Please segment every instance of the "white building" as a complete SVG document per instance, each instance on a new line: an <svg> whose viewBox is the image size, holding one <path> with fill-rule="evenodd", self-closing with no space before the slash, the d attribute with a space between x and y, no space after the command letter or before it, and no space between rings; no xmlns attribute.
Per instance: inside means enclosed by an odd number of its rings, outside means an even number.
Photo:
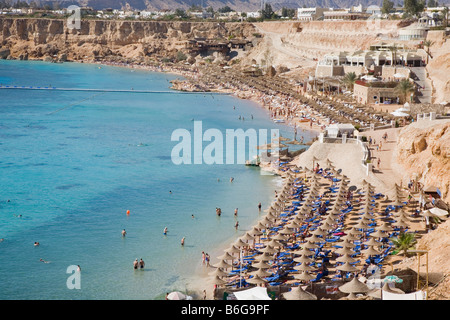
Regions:
<svg viewBox="0 0 450 320"><path fill-rule="evenodd" d="M297 11L297 19L301 21L308 21L323 20L323 12L329 10L328 8L322 8L312 7L310 8L298 8Z"/></svg>

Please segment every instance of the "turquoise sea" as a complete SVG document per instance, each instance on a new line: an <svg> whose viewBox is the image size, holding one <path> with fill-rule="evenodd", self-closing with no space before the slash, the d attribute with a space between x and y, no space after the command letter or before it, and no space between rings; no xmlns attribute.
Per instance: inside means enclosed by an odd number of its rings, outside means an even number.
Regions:
<svg viewBox="0 0 450 320"><path fill-rule="evenodd" d="M202 121L203 129L216 128L225 134L226 129L279 129L282 136L293 137L293 129L272 122L265 110L254 103L219 94L135 93L64 91L0 90L0 239L0 299L163 299L166 292L185 289L201 265L201 251L212 253L250 229L263 213L258 213L257 204L261 201L263 209L270 205L275 189L280 188L280 177L260 174L260 169L239 164L209 165L205 164L175 165L171 160L171 150L177 143L170 140L172 132L179 128L193 130L193 120ZM0 64L0 84L14 86L51 86L61 88L99 88L167 91L175 75L124 68L75 63L56 64L40 62L2 60ZM67 280L72 274L66 271L72 264L81 266L80 289L68 289ZM145 260L145 270L134 270L132 264L136 258ZM234 208L238 208L239 229L235 230ZM221 217L216 216L215 207L220 207L223 213ZM309 132L303 132L306 142L312 137ZM120 234L124 228L128 232L125 238ZM179 244L184 236L186 240L184 247ZM163 228L168 227L168 235L163 235Z"/></svg>

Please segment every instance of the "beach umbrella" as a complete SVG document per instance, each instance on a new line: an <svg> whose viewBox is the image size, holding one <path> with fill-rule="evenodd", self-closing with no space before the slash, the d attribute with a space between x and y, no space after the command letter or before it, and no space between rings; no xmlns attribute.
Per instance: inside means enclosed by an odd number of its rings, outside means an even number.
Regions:
<svg viewBox="0 0 450 320"><path fill-rule="evenodd" d="M255 258L255 261L267 261L274 260L273 256L269 254L265 253L263 253L259 255Z"/></svg>
<svg viewBox="0 0 450 320"><path fill-rule="evenodd" d="M353 266L347 262L346 261L343 265L336 267L336 269L342 271L347 272L351 272L358 271L358 268L357 268Z"/></svg>
<svg viewBox="0 0 450 320"><path fill-rule="evenodd" d="M303 281L307 282L316 278L316 277L310 274L306 271L299 271L298 273L294 273L293 278L294 276L294 279Z"/></svg>
<svg viewBox="0 0 450 320"><path fill-rule="evenodd" d="M254 276L257 276L261 278L263 278L267 277L272 276L272 273L267 271L264 270L266 269L259 268L258 270L247 273Z"/></svg>
<svg viewBox="0 0 450 320"><path fill-rule="evenodd" d="M242 239L239 238L233 245L238 248L244 247L248 246L248 243L243 242Z"/></svg>
<svg viewBox="0 0 450 320"><path fill-rule="evenodd" d="M257 275L256 275L251 278L247 279L246 280L247 283L256 284L262 284L267 282L267 280L263 279Z"/></svg>
<svg viewBox="0 0 450 320"><path fill-rule="evenodd" d="M367 223L366 223L362 220L360 219L356 225L353 225L353 228L362 229L366 229L368 228Z"/></svg>
<svg viewBox="0 0 450 320"><path fill-rule="evenodd" d="M311 234L319 236L320 235L324 236L328 235L328 232L324 230L319 227L318 228L311 232Z"/></svg>
<svg viewBox="0 0 450 320"><path fill-rule="evenodd" d="M231 245L231 247L225 251L231 254L234 253L240 253L240 249L233 245Z"/></svg>
<svg viewBox="0 0 450 320"><path fill-rule="evenodd" d="M374 246L369 246L368 248L361 251L363 253L368 256L374 255L378 255L382 253L381 252L375 249Z"/></svg>
<svg viewBox="0 0 450 320"><path fill-rule="evenodd" d="M346 254L347 254L351 255L356 253L351 249L348 247L343 247L341 248L340 248L336 250L335 249L335 253L343 255Z"/></svg>
<svg viewBox="0 0 450 320"><path fill-rule="evenodd" d="M213 279L213 283L217 285L224 285L229 283L227 281L222 279L218 276L216 275Z"/></svg>
<svg viewBox="0 0 450 320"><path fill-rule="evenodd" d="M403 219L400 219L398 220L393 223L392 224L396 227L405 228L409 226L409 223Z"/></svg>
<svg viewBox="0 0 450 320"><path fill-rule="evenodd" d="M277 250L273 247L269 245L266 245L264 248L259 250L259 252L265 253L272 254L278 251L279 250Z"/></svg>
<svg viewBox="0 0 450 320"><path fill-rule="evenodd" d="M297 250L293 252L294 254L299 255L310 256L314 255L314 252L306 248L302 248L302 249Z"/></svg>
<svg viewBox="0 0 450 320"><path fill-rule="evenodd" d="M343 242L339 243L339 246L350 248L354 248L356 245L348 240L349 239L344 239Z"/></svg>
<svg viewBox="0 0 450 320"><path fill-rule="evenodd" d="M373 237L371 238L367 241L362 243L363 245L370 246L376 246L380 245L379 241L378 243Z"/></svg>
<svg viewBox="0 0 450 320"><path fill-rule="evenodd" d="M300 256L302 257L295 257L293 260L293 261L301 263L310 263L314 262L314 259L305 255Z"/></svg>
<svg viewBox="0 0 450 320"><path fill-rule="evenodd" d="M295 232L295 230L293 228L285 227L283 229L279 231L279 234L283 235L287 235L294 234ZM274 236L274 238L279 240L283 240L283 238L275 238Z"/></svg>
<svg viewBox="0 0 450 320"><path fill-rule="evenodd" d="M385 238L389 236L388 234L380 230L375 231L377 232L370 233L370 236L374 237Z"/></svg>
<svg viewBox="0 0 450 320"><path fill-rule="evenodd" d="M350 241L359 240L359 237L357 237L352 234L347 234L345 235L340 238L341 240L345 240Z"/></svg>
<svg viewBox="0 0 450 320"><path fill-rule="evenodd" d="M283 245L279 242L274 239L273 239L267 243L267 245L272 247L275 248L283 247Z"/></svg>
<svg viewBox="0 0 450 320"><path fill-rule="evenodd" d="M318 248L319 246L311 242L307 241L306 244L301 244L301 245L303 248L312 249Z"/></svg>
<svg viewBox="0 0 450 320"><path fill-rule="evenodd" d="M223 260L219 260L221 261L213 265L214 267L219 268L225 268L223 269L231 268L232 266L232 265L227 263L227 262Z"/></svg>
<svg viewBox="0 0 450 320"><path fill-rule="evenodd" d="M366 293L370 291L370 290L367 285L358 280L355 276L351 281L343 285L338 288L341 292L348 293Z"/></svg>
<svg viewBox="0 0 450 320"><path fill-rule="evenodd" d="M380 231L384 231L389 232L393 231L393 228L386 222L384 223L380 226L375 227L376 230Z"/></svg>
<svg viewBox="0 0 450 320"><path fill-rule="evenodd" d="M224 271L220 268L215 268L213 272L208 273L209 275L216 276L220 277L227 276L230 274Z"/></svg>
<svg viewBox="0 0 450 320"><path fill-rule="evenodd" d="M356 228L353 227L347 231L348 234L355 235L361 235L364 233L361 231L356 229Z"/></svg>
<svg viewBox="0 0 450 320"><path fill-rule="evenodd" d="M285 299L288 300L317 300L317 296L302 289L300 285L296 287L292 287L291 290L282 294Z"/></svg>
<svg viewBox="0 0 450 320"><path fill-rule="evenodd" d="M301 263L300 265L297 265L293 267L295 270L300 271L311 271L317 269L313 267L312 267L305 263Z"/></svg>
<svg viewBox="0 0 450 320"><path fill-rule="evenodd" d="M254 236L259 236L263 234L264 233L260 230L259 229L261 228L253 227L251 231L247 232L251 235Z"/></svg>
<svg viewBox="0 0 450 320"><path fill-rule="evenodd" d="M325 239L318 237L317 236L313 234L313 235L308 237L307 240L310 242L316 243L320 242L324 242L325 240Z"/></svg>
<svg viewBox="0 0 450 320"><path fill-rule="evenodd" d="M229 260L234 260L235 258L235 257L231 255L227 252L224 253L224 254L218 257L218 259L220 259L224 261Z"/></svg>
<svg viewBox="0 0 450 320"><path fill-rule="evenodd" d="M287 240L287 236L286 235L281 233L277 233L276 235L271 238L274 240L286 241Z"/></svg>
<svg viewBox="0 0 450 320"><path fill-rule="evenodd" d="M246 234L240 238L243 240L247 240L246 241L250 240L254 240L254 237L247 232L248 233L244 233Z"/></svg>
<svg viewBox="0 0 450 320"><path fill-rule="evenodd" d="M252 263L252 267L256 268L265 269L271 268L272 266L263 261L259 261Z"/></svg>
<svg viewBox="0 0 450 320"><path fill-rule="evenodd" d="M345 254L337 258L336 257L336 261L340 262L344 262L353 263L357 261L357 259L353 258L347 253L348 254Z"/></svg>

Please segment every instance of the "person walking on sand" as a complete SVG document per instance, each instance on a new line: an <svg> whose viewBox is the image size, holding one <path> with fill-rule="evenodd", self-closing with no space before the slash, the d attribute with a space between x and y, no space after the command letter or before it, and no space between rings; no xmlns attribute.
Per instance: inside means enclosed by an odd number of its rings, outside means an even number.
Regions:
<svg viewBox="0 0 450 320"><path fill-rule="evenodd" d="M203 250L202 252L202 264L205 264L206 260L205 252Z"/></svg>
<svg viewBox="0 0 450 320"><path fill-rule="evenodd" d="M377 165L378 169L380 169L380 165L381 161L379 157L378 159L377 161Z"/></svg>

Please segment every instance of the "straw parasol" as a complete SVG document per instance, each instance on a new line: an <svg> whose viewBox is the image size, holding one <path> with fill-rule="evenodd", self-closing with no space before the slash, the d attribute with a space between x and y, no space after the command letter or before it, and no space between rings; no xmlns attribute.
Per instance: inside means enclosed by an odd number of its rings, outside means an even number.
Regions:
<svg viewBox="0 0 450 320"><path fill-rule="evenodd" d="M254 259L257 261L268 261L273 260L273 258L270 254L264 253L259 255Z"/></svg>
<svg viewBox="0 0 450 320"><path fill-rule="evenodd" d="M272 266L263 261L259 261L255 263L252 263L252 267L256 268L265 269L271 268Z"/></svg>
<svg viewBox="0 0 450 320"><path fill-rule="evenodd" d="M291 290L282 294L285 299L288 300L317 300L317 296L302 289L300 285L296 287L292 287Z"/></svg>
<svg viewBox="0 0 450 320"><path fill-rule="evenodd" d="M218 285L224 285L228 283L227 281L222 279L218 276L216 275L213 279L213 284Z"/></svg>
<svg viewBox="0 0 450 320"><path fill-rule="evenodd" d="M219 260L221 261L213 265L214 267L221 268L225 268L225 269L233 267L232 266L232 265L227 263L227 262L223 260Z"/></svg>
<svg viewBox="0 0 450 320"><path fill-rule="evenodd" d="M380 230L375 231L377 232L370 233L370 236L380 238L390 237L389 236L387 233Z"/></svg>
<svg viewBox="0 0 450 320"><path fill-rule="evenodd" d="M311 280L315 279L315 276L311 275L309 272L305 271L299 271L298 273L294 273L293 275L294 279L299 280L306 282L307 282Z"/></svg>
<svg viewBox="0 0 450 320"><path fill-rule="evenodd" d="M247 273L254 276L257 276L261 278L263 278L267 277L272 276L272 273L265 270L267 268L259 268L258 270Z"/></svg>
<svg viewBox="0 0 450 320"><path fill-rule="evenodd" d="M252 278L246 279L246 282L252 284L260 284L265 283L268 281L264 279L263 279L257 275L253 276Z"/></svg>
<svg viewBox="0 0 450 320"><path fill-rule="evenodd" d="M266 244L266 245L274 248L279 248L284 246L279 242L275 240L277 239L273 239Z"/></svg>
<svg viewBox="0 0 450 320"><path fill-rule="evenodd" d="M209 275L221 277L225 276L229 276L227 275L230 274L224 271L220 268L217 268L212 271L213 272L208 273Z"/></svg>
<svg viewBox="0 0 450 320"><path fill-rule="evenodd" d="M272 254L278 251L279 250L277 250L273 247L272 247L269 245L266 246L262 249L259 250L259 252L265 253Z"/></svg>
<svg viewBox="0 0 450 320"><path fill-rule="evenodd" d="M235 258L234 256L230 255L231 254L226 251L223 255L222 255L217 258L224 261L229 260L234 260Z"/></svg>
<svg viewBox="0 0 450 320"><path fill-rule="evenodd" d="M362 243L363 245L370 246L376 246L380 245L379 241L378 243L373 237L371 238L367 241Z"/></svg>
<svg viewBox="0 0 450 320"><path fill-rule="evenodd" d="M313 243L308 241L308 242L305 243L307 244L303 244L301 245L303 248L312 249L318 248L319 246Z"/></svg>
<svg viewBox="0 0 450 320"><path fill-rule="evenodd" d="M314 252L313 252L307 248L304 248L297 250L293 252L294 254L299 255L310 256L314 255Z"/></svg>
<svg viewBox="0 0 450 320"><path fill-rule="evenodd" d="M358 271L358 268L357 268L353 266L348 262L345 262L343 265L336 267L336 269L342 271L347 272L351 272Z"/></svg>
<svg viewBox="0 0 450 320"><path fill-rule="evenodd" d="M300 256L302 257L297 257L293 259L293 261L303 263L309 263L314 262L314 259L305 255Z"/></svg>
<svg viewBox="0 0 450 320"><path fill-rule="evenodd" d="M342 247L344 248L340 248L336 250L335 249L335 253L345 255L343 254L347 254L351 255L356 253L348 247Z"/></svg>
<svg viewBox="0 0 450 320"><path fill-rule="evenodd" d="M343 285L338 288L341 292L348 293L366 293L370 291L370 290L367 285L358 280L355 276L351 281Z"/></svg>
<svg viewBox="0 0 450 320"><path fill-rule="evenodd" d="M300 265L297 265L293 267L295 270L300 271L309 271L316 270L316 268L310 266L305 263L301 263Z"/></svg>
<svg viewBox="0 0 450 320"><path fill-rule="evenodd" d="M317 236L313 234L313 235L308 237L307 240L310 242L318 243L319 242L324 242L325 240L325 239L318 237Z"/></svg>
<svg viewBox="0 0 450 320"><path fill-rule="evenodd" d="M381 252L375 249L374 246L370 246L366 249L360 251L366 255L369 256L373 255L377 255L381 254Z"/></svg>
<svg viewBox="0 0 450 320"><path fill-rule="evenodd" d="M242 239L239 238L233 245L238 248L243 247L249 246L248 245L248 243L243 242Z"/></svg>
<svg viewBox="0 0 450 320"><path fill-rule="evenodd" d="M344 262L345 264L345 262L352 263L357 261L358 260L353 258L348 254L349 253L345 254L337 258L336 257L336 261L340 262Z"/></svg>
<svg viewBox="0 0 450 320"><path fill-rule="evenodd" d="M393 228L386 222L385 222L380 226L375 227L376 230L384 231L388 232L393 231Z"/></svg>

